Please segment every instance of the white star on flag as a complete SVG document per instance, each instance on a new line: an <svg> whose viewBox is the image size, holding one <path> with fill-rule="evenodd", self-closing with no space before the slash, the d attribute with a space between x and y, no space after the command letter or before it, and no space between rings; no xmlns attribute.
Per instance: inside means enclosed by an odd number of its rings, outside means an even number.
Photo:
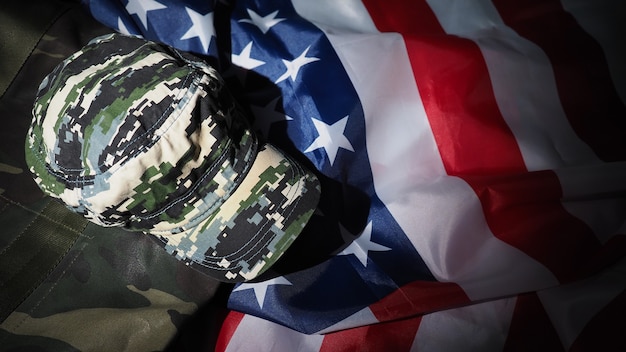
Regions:
<svg viewBox="0 0 626 352"><path fill-rule="evenodd" d="M138 16L141 22L146 30L148 29L147 20L147 12L149 11L168 8L166 6L154 0L129 0L129 1L125 8L130 15L135 14Z"/></svg>
<svg viewBox="0 0 626 352"><path fill-rule="evenodd" d="M342 148L354 152L353 146L344 134L349 115L345 117L331 125L329 125L322 121L314 118L312 120L318 133L318 137L313 142L303 153L307 153L320 148L324 148L329 159L331 166L333 165L339 148Z"/></svg>
<svg viewBox="0 0 626 352"><path fill-rule="evenodd" d="M250 23L257 26L261 30L263 34L266 34L273 26L282 21L286 18L276 18L277 13L278 15L278 10L263 17L258 14L253 10L247 9L250 19L242 19L238 21L241 22Z"/></svg>
<svg viewBox="0 0 626 352"><path fill-rule="evenodd" d="M256 123L263 137L269 137L269 131L273 123L281 121L290 120L294 119L280 112L276 111L277 104L280 97L278 97L269 102L268 104L262 107L253 105L250 106L252 112L256 119Z"/></svg>
<svg viewBox="0 0 626 352"><path fill-rule="evenodd" d="M266 281L255 283L243 283L236 287L232 292L242 291L244 290L253 289L255 296L260 307L262 310L267 290L270 285L293 285L288 280L281 276Z"/></svg>
<svg viewBox="0 0 626 352"><path fill-rule="evenodd" d="M292 81L296 81L295 80L300 69L305 65L315 61L319 60L319 58L313 57L305 57L311 47L309 46L298 57L291 61L283 59L282 60L287 69L287 71L274 82L278 83L290 77Z"/></svg>
<svg viewBox="0 0 626 352"><path fill-rule="evenodd" d="M214 35L215 31L213 21L213 11L203 15L189 8L185 7L186 11L188 14L192 22L192 26L185 33L180 39L182 40L189 39L197 37L200 39L204 52L208 52L208 50L211 40Z"/></svg>
<svg viewBox="0 0 626 352"><path fill-rule="evenodd" d="M351 242L349 246L347 247L341 252L337 255L348 255L352 254L356 256L358 260L362 263L364 267L367 267L367 263L368 255L369 251L387 251L392 249L374 242L373 243L371 239L372 229L372 222L370 221L365 228L358 238Z"/></svg>
<svg viewBox="0 0 626 352"><path fill-rule="evenodd" d="M118 31L123 34L127 35L131 35L125 24L122 20L121 17L118 17L118 24L117 22L118 27Z"/></svg>
<svg viewBox="0 0 626 352"><path fill-rule="evenodd" d="M251 40L243 49L240 54L232 54L231 59L232 63L238 66L251 70L264 64L266 62L252 58L251 57L251 51L253 42Z"/></svg>

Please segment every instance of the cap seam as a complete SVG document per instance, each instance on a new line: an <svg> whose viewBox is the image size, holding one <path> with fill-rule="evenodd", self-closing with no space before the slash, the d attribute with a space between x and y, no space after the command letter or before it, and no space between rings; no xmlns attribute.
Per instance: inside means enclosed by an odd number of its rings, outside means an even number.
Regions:
<svg viewBox="0 0 626 352"><path fill-rule="evenodd" d="M157 123L162 121L165 117L167 113L173 109L172 103L170 104L165 111L162 112L159 118L156 123L149 127L144 133L139 136L135 137L124 149L125 150L134 145L139 143L140 139L141 139L146 135L153 130L157 129ZM191 76L195 74L195 71L189 71L182 82L179 86L180 91L174 100L180 102L182 98L188 91L185 87ZM125 55L130 56L136 54L139 50L145 47L149 46L155 43L149 42L151 43L145 43L140 46L127 54ZM59 169L70 172L75 171L83 171L85 168L79 168L75 169L71 168L65 168L59 165ZM176 59L170 56L169 63L176 62ZM102 166L106 163L99 163L96 167L100 168ZM190 102L186 102L183 108L187 106ZM176 120L180 117L180 114L173 119ZM137 151L133 156L135 156L141 151ZM102 175L102 173L97 173L94 177L98 175ZM170 125L163 134L172 126ZM155 141L153 145L156 143Z"/></svg>
<svg viewBox="0 0 626 352"><path fill-rule="evenodd" d="M42 159L38 152L35 157L41 161L45 166L48 171L58 177L64 176L62 173L69 172L84 171L86 168L66 168L57 164L58 168L61 172L56 170L51 168L51 166ZM73 184L79 184L88 182L88 181L106 173L100 172L96 169L97 173L94 175L88 175L76 176L76 180L65 180L65 182ZM123 149L123 151L139 143L140 141L145 140L143 137L150 132L156 129L157 124L155 123L145 132L141 135L133 138L132 142ZM167 119L166 114L170 112L173 108L171 104L161 115L157 121L157 123ZM129 159L134 158L146 149L141 148L127 158ZM181 88L181 91L176 98L179 103L182 99L182 95L186 94L186 90ZM184 86L194 72L189 72L180 86ZM39 151L41 152L43 142L36 136L33 137L39 141ZM121 165L114 170L115 171L107 170L112 176L120 169ZM163 133L164 134L159 135L159 139L170 129L173 124L169 125ZM99 169L105 163L101 163L95 166ZM180 112L174 119L175 122L180 116ZM148 146L152 146L158 142L156 140ZM189 100L184 104L183 108L189 104Z"/></svg>
<svg viewBox="0 0 626 352"><path fill-rule="evenodd" d="M145 132L138 136L133 138L128 145L123 148L122 152L135 145L140 144L140 142L146 141L146 135L155 130L158 130L162 125L157 124L169 118L168 114L174 109L173 104L170 104L153 125L148 128ZM159 138L155 140L139 149L128 158L129 159L133 158L158 143L159 140L168 132L175 122L180 118L182 111L189 103L187 100L181 108L181 112L175 117L174 117L172 122L165 130L162 134L158 135ZM181 90L174 100L179 104L184 96L187 92L187 88L184 88L194 72L189 72L181 83L180 88ZM118 165L113 172L110 168L106 171L110 171L111 175L115 174L120 169L122 165ZM80 171L84 169L67 169L67 171ZM106 162L104 162L97 165L98 168L104 166ZM99 173L96 175L102 175L105 173Z"/></svg>
<svg viewBox="0 0 626 352"><path fill-rule="evenodd" d="M236 182L249 173L252 163L246 163L246 167L240 172L238 174L235 181L234 180L229 188L228 195L229 197L240 185ZM224 201L221 202L215 201L209 208L192 218L189 222L191 222L196 219L208 213L212 213L215 211L215 207L221 205ZM185 192L185 194L176 198L175 200L178 204L184 198L192 193L191 190ZM164 235L171 234L171 230L159 230L150 233ZM161 214L165 211L173 206L173 204L167 206L168 208L159 213L149 217L145 218L148 219ZM258 143L254 142L252 154L257 154L257 144ZM205 179L209 176L209 172L207 172L202 176L201 180ZM226 156L226 151L224 151L220 157L220 160ZM218 166L216 161L211 167L212 169ZM196 183L193 190L200 186L200 183ZM232 145L232 141L229 140L228 143ZM141 217L135 216L137 218L144 219Z"/></svg>
<svg viewBox="0 0 626 352"><path fill-rule="evenodd" d="M224 150L219 157L193 186L182 195L175 198L168 205L157 211L144 216L137 215L133 216L138 219L147 220L152 219L162 214L173 207L174 205L179 203L183 201L191 195L201 185L203 181L207 179L211 173L216 168L221 165L220 163L227 155L227 150ZM235 182L234 180L232 185L228 188L229 190L228 194L232 193L231 192L232 188L236 186L236 180L240 179L243 173L238 173ZM229 149L232 144L232 141L228 140L227 144L225 149ZM215 207L212 204L210 208ZM198 215L199 216L205 213L204 211L202 214Z"/></svg>
<svg viewBox="0 0 626 352"><path fill-rule="evenodd" d="M146 215L131 215L129 220L135 219L148 220L153 219L161 215L179 203L183 202L193 194L210 175L214 170L222 165L224 160L233 143L231 139L227 139L226 145L216 161L214 161L195 184L183 194L173 199L165 207ZM247 172L247 168L239 173L233 183L229 188L227 192L228 196L232 193L232 189L236 186L236 182L241 178L242 174ZM223 203L223 201L216 200L207 211L213 212L215 207ZM203 88L201 82L198 82L197 87L210 95L210 91ZM173 122L161 136L160 134L160 138L168 138L166 134L173 124ZM202 76L213 77L202 71L203 72ZM160 230L165 232L169 232L172 230ZM208 118L210 118L214 115L209 115ZM188 80L189 74L185 80ZM185 106L191 102L188 101ZM180 114L176 118L177 120L180 116ZM149 229L144 231L150 231ZM205 214L206 212L201 213Z"/></svg>
<svg viewBox="0 0 626 352"><path fill-rule="evenodd" d="M141 139L153 130L157 129L157 123L162 121L165 117L167 113L173 109L172 103L170 104L165 111L162 112L159 118L156 123L149 127L144 133L139 136L135 137L123 150L125 150L132 146L139 143L140 139ZM141 49L148 47L154 43L150 42L143 44L139 47L124 55L131 56L136 54ZM190 78L194 73L193 71L189 71L180 85L180 87L185 87ZM180 88L181 90L178 94L174 100L180 102L182 98L186 93L186 89ZM70 172L75 171L83 171L85 168L72 169L74 168L65 168L59 165L59 169ZM164 66L171 63L177 61L170 56L169 62L160 66ZM96 165L97 168L104 166L106 162ZM132 155L133 157L139 154L141 150ZM102 175L104 173L98 173L92 177L94 177L98 175ZM180 117L176 116L175 121ZM168 127L164 133L170 128ZM117 170L111 173L114 174ZM105 80L104 77L101 82ZM183 107L189 103L187 102ZM155 142L151 145L153 145L157 142Z"/></svg>

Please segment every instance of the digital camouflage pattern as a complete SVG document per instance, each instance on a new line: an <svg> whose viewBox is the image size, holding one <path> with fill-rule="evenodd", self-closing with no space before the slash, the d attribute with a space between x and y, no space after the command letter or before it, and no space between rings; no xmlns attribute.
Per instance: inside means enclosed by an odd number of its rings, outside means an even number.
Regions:
<svg viewBox="0 0 626 352"><path fill-rule="evenodd" d="M33 124L26 141L26 160L37 182L44 192L62 200L69 208L101 226L119 226L134 231L144 231L158 236L169 253L219 280L235 282L253 279L263 272L281 256L301 231L317 205L320 190L316 177L271 146L258 147L257 139L247 126L247 121L214 69L198 59L157 43L118 34L111 34L96 39L57 66L43 81L33 109Z"/></svg>
<svg viewBox="0 0 626 352"><path fill-rule="evenodd" d="M215 339L210 333L218 330L225 310L225 298L232 285L222 284L189 268L168 254L148 236L118 228L106 228L91 224L41 192L29 173L22 148L31 120L31 111L39 83L58 63L78 49L90 39L110 31L94 21L71 1L35 0L27 3L7 2L0 5L0 12L20 23L42 22L41 39L34 49L26 47L28 59L0 99L0 116L5 123L0 131L0 263L0 351L114 351L211 350Z"/></svg>

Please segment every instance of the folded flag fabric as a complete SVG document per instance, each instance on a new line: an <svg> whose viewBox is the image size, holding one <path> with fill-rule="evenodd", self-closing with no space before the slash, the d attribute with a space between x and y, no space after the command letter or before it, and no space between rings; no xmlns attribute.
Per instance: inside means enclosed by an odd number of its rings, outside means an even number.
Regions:
<svg viewBox="0 0 626 352"><path fill-rule="evenodd" d="M323 179L321 204L293 249L266 280L240 284L233 289L229 301L230 314L223 325L217 350L312 351L390 350L575 351L617 346L625 349L626 278L624 256L626 252L626 55L617 33L623 33L625 6L616 1L548 0L501 1L421 0L306 1L294 0L217 2L160 0L83 1L96 19L121 32L159 41L203 55L218 68L253 116L260 135L312 165Z"/></svg>

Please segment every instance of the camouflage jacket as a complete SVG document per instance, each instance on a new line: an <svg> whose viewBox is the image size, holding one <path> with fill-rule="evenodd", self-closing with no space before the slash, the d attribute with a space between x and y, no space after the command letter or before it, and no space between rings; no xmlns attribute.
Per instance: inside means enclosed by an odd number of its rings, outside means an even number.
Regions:
<svg viewBox="0 0 626 352"><path fill-rule="evenodd" d="M214 281L189 268L169 255L145 235L127 232L119 228L104 228L91 224L56 201L43 195L27 171L23 151L24 140L31 118L31 108L40 81L57 64L95 36L111 32L86 14L77 2L40 0L25 2L2 2L0 10L0 116L5 123L0 132L0 280L0 351L110 351L211 350L225 312L226 299L231 286Z"/></svg>

